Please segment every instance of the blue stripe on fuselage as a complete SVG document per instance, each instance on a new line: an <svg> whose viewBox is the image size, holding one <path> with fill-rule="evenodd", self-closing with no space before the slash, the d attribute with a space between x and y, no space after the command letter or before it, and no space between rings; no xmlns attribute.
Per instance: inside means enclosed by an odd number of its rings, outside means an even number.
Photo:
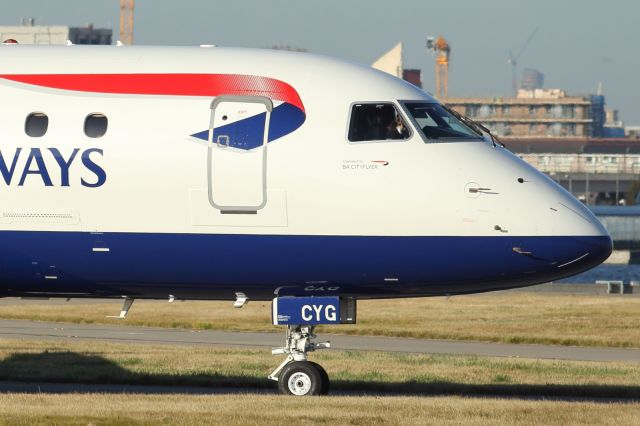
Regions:
<svg viewBox="0 0 640 426"><path fill-rule="evenodd" d="M466 293L546 282L581 272L602 262L610 254L611 242L608 236L562 237L396 237L251 235L119 233L96 234L77 232L1 231L0 236L0 294L17 295L32 292L85 293L96 296L130 295L153 298L174 295L179 298L232 298L235 291L244 291L251 297L269 299L277 287L287 287L294 291L303 289L311 282L326 282L328 286L340 286L340 291L364 297L384 297ZM514 252L513 246L533 254L525 255ZM55 280L44 280L46 274L57 276ZM398 282L387 282L384 278L398 278ZM93 252L95 246L109 251Z"/></svg>

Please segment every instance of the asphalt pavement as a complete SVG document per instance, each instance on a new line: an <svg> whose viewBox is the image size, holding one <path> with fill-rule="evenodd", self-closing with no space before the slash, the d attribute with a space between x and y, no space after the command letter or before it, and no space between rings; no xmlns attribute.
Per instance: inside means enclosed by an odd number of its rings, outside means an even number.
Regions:
<svg viewBox="0 0 640 426"><path fill-rule="evenodd" d="M196 346L234 346L274 348L284 344L284 333L229 332L208 330L192 330L143 327L82 324L73 324L16 320L0 320L0 338L23 338L33 340L92 340L139 343ZM583 347L544 345L491 343L385 337L336 335L320 334L316 341L330 341L333 349L342 350L369 350L391 352L443 354L473 355L486 356L591 361L628 361L640 363L640 349Z"/></svg>

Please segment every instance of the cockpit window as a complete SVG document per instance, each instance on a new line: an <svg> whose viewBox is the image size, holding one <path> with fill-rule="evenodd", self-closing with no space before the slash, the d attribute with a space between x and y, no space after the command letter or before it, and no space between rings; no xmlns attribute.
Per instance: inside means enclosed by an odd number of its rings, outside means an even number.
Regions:
<svg viewBox="0 0 640 426"><path fill-rule="evenodd" d="M352 142L378 141L391 140L407 140L410 136L410 131L405 121L395 106L391 103L362 103L352 105L348 136L348 140Z"/></svg>
<svg viewBox="0 0 640 426"><path fill-rule="evenodd" d="M440 141L447 142L459 140L467 141L470 140L482 140L482 134L475 131L449 112L439 104L435 103L409 102L403 104L425 139L429 141Z"/></svg>

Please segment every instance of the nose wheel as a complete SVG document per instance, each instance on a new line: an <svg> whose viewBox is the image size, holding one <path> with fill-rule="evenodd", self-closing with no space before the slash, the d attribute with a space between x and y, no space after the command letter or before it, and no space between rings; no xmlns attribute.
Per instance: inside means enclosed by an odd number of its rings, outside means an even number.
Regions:
<svg viewBox="0 0 640 426"><path fill-rule="evenodd" d="M319 372L321 376L322 384L320 390L320 395L328 395L330 387L330 382L328 374L324 368L318 364L310 361L309 363L315 367Z"/></svg>
<svg viewBox="0 0 640 426"><path fill-rule="evenodd" d="M286 358L268 378L278 382L278 388L281 394L300 396L328 395L330 384L328 374L319 364L307 360L307 353L316 350L330 347L329 342L317 343L311 342L315 336L313 332L314 326L287 326L286 343L284 347L271 350L273 354L287 354Z"/></svg>
<svg viewBox="0 0 640 426"><path fill-rule="evenodd" d="M283 394L298 396L327 395L329 390L329 380L328 375L324 369L316 363L307 361L295 361L288 364L283 368L278 377L278 390Z"/></svg>

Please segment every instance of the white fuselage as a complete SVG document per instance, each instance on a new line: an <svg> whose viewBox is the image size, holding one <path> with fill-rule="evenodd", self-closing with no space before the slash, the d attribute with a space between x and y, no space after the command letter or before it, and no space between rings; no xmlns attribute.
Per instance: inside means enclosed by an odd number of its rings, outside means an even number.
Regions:
<svg viewBox="0 0 640 426"><path fill-rule="evenodd" d="M428 94L396 78L365 67L313 55L242 49L208 48L66 47L11 46L0 46L0 150L6 171L0 180L0 232L13 232L11 239L32 233L49 233L98 235L123 234L219 235L321 237L420 237L509 239L512 250L505 259L526 250L528 237L609 238L605 230L589 211L564 190L504 148L485 141L428 143L412 123L409 139L350 143L347 132L352 104L360 102L389 102L405 114L401 101L436 102ZM294 130L251 152L233 148L218 153L214 143L192 135L209 129L215 96L134 93L108 93L97 87L92 91L53 87L55 83L35 84L22 81L19 76L65 76L71 82L74 75L90 76L130 74L260 76L286 83L297 92L304 108L304 121ZM228 191L230 197L248 188L242 178L255 166L250 178L265 184L265 203L251 214L222 212L210 203L210 185ZM108 119L108 130L102 138L88 138L82 130L86 116L99 113ZM25 132L25 118L35 112L48 115L48 132L43 137L29 137ZM594 251L590 248L547 260L557 265ZM315 279L329 282L315 273L307 277L300 273L300 287ZM87 278L83 282L113 282L126 279ZM450 253L463 266L469 253ZM213 155L217 165L212 177L207 155ZM585 268L603 259L605 248ZM423 282L427 282L431 265L425 267ZM384 261L385 253L370 262ZM275 107L284 102L274 98Z"/></svg>

